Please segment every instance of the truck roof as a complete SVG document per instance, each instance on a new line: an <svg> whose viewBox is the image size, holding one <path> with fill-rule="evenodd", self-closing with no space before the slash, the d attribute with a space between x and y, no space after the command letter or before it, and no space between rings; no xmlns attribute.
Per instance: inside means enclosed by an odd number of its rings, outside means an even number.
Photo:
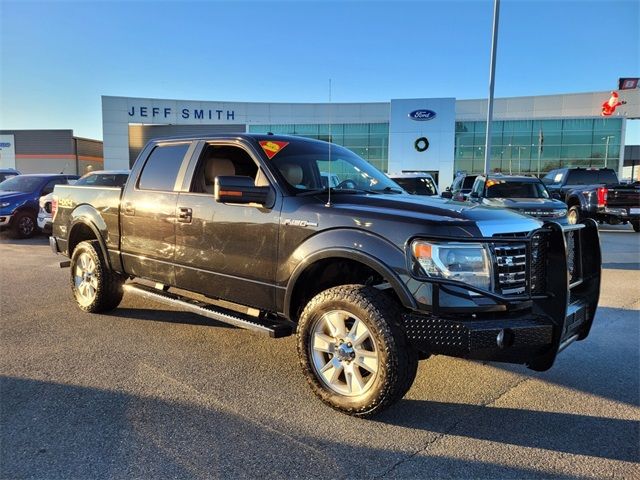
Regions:
<svg viewBox="0 0 640 480"><path fill-rule="evenodd" d="M330 143L320 140L312 139L305 137L290 135L285 135L262 133L254 133L239 132L235 133L218 133L190 135L177 136L161 137L154 138L150 140L150 143L159 143L176 140L204 140L229 139L239 139L259 141L264 140L274 140L297 141L316 143Z"/></svg>

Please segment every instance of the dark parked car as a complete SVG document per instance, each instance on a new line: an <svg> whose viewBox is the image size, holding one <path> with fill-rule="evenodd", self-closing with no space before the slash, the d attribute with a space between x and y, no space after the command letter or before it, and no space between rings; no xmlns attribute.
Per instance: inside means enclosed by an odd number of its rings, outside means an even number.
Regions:
<svg viewBox="0 0 640 480"><path fill-rule="evenodd" d="M445 198L451 198L458 201L462 201L467 200L477 176L478 175L471 175L461 174L456 177L453 182L451 186L446 189L447 190L441 194Z"/></svg>
<svg viewBox="0 0 640 480"><path fill-rule="evenodd" d="M297 332L297 348L303 372L316 395L333 408L361 417L375 414L402 398L414 381L418 360L433 354L524 364L537 371L550 369L558 353L573 341L587 338L598 303L600 276L600 253L597 225L591 220L570 227L538 220L506 210L407 194L387 176L349 150L320 141L296 137L250 134L219 135L153 140L141 152L123 189L56 186L52 249L69 257L71 291L79 307L88 312L104 312L117 308L125 290L239 327L279 337ZM322 171L337 174L337 186L324 186Z"/></svg>
<svg viewBox="0 0 640 480"><path fill-rule="evenodd" d="M15 176L20 175L20 173L18 170L11 168L7 168L5 169L0 169L0 183L6 180Z"/></svg>
<svg viewBox="0 0 640 480"><path fill-rule="evenodd" d="M399 185L406 191L411 194L430 196L436 196L439 194L438 189L432 176L427 173L403 173L399 174L389 175L391 179L395 181Z"/></svg>
<svg viewBox="0 0 640 480"><path fill-rule="evenodd" d="M569 206L568 220L571 225L581 222L585 218L592 218L602 223L615 224L630 222L636 232L640 232L640 182L625 184L619 182L616 172L608 168L563 168L550 171L543 180L550 192L558 194Z"/></svg>
<svg viewBox="0 0 640 480"><path fill-rule="evenodd" d="M510 176L498 174L486 176L480 175L476 179L468 200L487 206L507 208L523 214L539 218L565 222L568 208L566 204L550 194L542 181L536 177L518 176Z"/></svg>
<svg viewBox="0 0 640 480"><path fill-rule="evenodd" d="M86 174L79 178L74 184L76 186L101 186L122 188L126 182L130 172L129 170L100 170L98 171L93 171Z"/></svg>
<svg viewBox="0 0 640 480"><path fill-rule="evenodd" d="M51 193L55 185L67 184L69 180L76 180L78 175L48 174L31 174L14 176L0 183L0 229L10 229L14 236L20 238L29 238L37 231L37 219L40 197Z"/></svg>

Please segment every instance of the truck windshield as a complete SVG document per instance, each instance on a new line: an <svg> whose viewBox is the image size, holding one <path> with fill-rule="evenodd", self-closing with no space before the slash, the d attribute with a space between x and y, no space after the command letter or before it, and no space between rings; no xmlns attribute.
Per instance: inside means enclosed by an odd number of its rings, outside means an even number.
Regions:
<svg viewBox="0 0 640 480"><path fill-rule="evenodd" d="M396 183L363 159L345 148L327 143L300 141L302 142L291 142L270 161L278 170L287 183L298 193L326 190L329 186L334 191L362 191L380 193L404 193L401 187Z"/></svg>
<svg viewBox="0 0 640 480"><path fill-rule="evenodd" d="M0 183L0 191L10 191L26 193L35 191L38 188L42 181L42 178L38 177L24 176L15 176L12 178L10 178Z"/></svg>
<svg viewBox="0 0 640 480"><path fill-rule="evenodd" d="M499 180L488 180L486 198L549 198L549 194L543 184L536 182L518 182Z"/></svg>

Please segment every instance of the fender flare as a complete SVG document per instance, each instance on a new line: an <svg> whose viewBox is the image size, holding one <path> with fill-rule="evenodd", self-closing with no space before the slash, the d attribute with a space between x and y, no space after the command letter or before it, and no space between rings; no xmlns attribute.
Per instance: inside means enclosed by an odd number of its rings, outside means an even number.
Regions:
<svg viewBox="0 0 640 480"><path fill-rule="evenodd" d="M92 230L99 244L103 257L107 263L108 267L112 268L104 235L106 233L107 229L106 225L96 210L90 206L85 204L77 207L72 213L72 219L69 225L68 235L67 235L69 250L74 231L80 226L87 227ZM73 254L69 251L69 258Z"/></svg>
<svg viewBox="0 0 640 480"><path fill-rule="evenodd" d="M336 245L332 247L319 249L304 255L304 259L296 265L286 284L286 290L284 298L284 313L286 317L290 318L294 290L301 275L316 262L330 258L354 260L363 264L375 271L389 284L400 300L403 306L412 309L417 309L416 301L405 284L401 279L398 272L368 252L353 247ZM396 255L402 255L403 264L399 267L406 270L406 261L404 257L404 253L394 248ZM377 237L372 237L381 245L385 241ZM298 248L304 247L306 241ZM390 243L387 248L392 248ZM392 249L389 253L393 253Z"/></svg>

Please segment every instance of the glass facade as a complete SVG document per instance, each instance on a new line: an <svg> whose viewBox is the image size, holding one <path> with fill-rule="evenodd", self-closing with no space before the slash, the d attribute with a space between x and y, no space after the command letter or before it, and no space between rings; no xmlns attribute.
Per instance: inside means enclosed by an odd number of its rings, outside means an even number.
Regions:
<svg viewBox="0 0 640 480"><path fill-rule="evenodd" d="M567 118L551 120L514 120L493 122L491 161L491 171L537 174L539 159L541 173L564 166L597 167L609 167L617 170L619 162L622 128L622 118ZM484 165L484 155L486 122L480 121L456 122L455 156L454 171L464 171L468 173L482 173Z"/></svg>
<svg viewBox="0 0 640 480"><path fill-rule="evenodd" d="M379 169L386 172L388 165L388 153L389 123L360 123L358 124L291 124L269 125L249 125L249 133L267 133L295 135L332 142L344 146L372 164Z"/></svg>

